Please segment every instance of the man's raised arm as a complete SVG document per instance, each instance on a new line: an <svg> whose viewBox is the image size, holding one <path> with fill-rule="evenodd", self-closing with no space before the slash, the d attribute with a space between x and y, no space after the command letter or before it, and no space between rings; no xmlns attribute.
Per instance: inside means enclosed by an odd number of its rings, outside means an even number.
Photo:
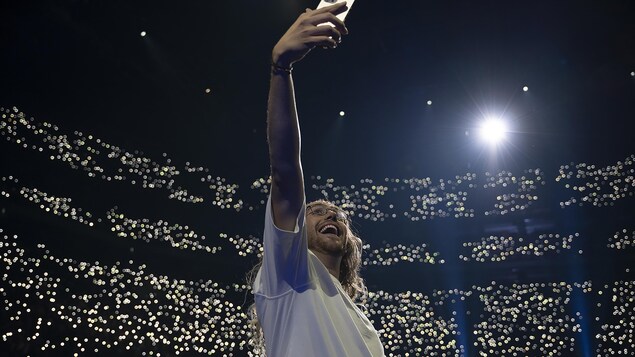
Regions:
<svg viewBox="0 0 635 357"><path fill-rule="evenodd" d="M307 9L292 25L275 46L272 52L272 72L268 102L267 129L272 180L271 201L275 226L290 231L295 228L297 216L304 200L304 183L300 155L300 132L291 73L291 68L294 63L299 61L315 47L335 48L340 41L341 35L348 33L344 23L335 16L347 9L345 3L340 3L316 10ZM328 22L336 26L321 25Z"/></svg>

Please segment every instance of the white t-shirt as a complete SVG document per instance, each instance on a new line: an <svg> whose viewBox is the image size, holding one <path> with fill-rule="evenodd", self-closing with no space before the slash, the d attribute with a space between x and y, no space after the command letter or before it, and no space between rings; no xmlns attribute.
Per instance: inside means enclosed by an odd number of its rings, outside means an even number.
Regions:
<svg viewBox="0 0 635 357"><path fill-rule="evenodd" d="M383 348L376 331L369 320L350 299L337 279L331 275L323 264L308 248L307 231L305 225L305 204L301 207L294 231L284 231L275 226L271 210L271 197L267 203L264 235L264 253L263 264L256 277L253 287L257 312L265 337L267 357L351 357L384 356Z"/></svg>

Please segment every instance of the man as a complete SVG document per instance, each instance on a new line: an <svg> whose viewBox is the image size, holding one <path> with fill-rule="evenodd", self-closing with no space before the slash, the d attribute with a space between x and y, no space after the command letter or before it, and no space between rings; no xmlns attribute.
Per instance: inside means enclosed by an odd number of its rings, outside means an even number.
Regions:
<svg viewBox="0 0 635 357"><path fill-rule="evenodd" d="M383 349L376 330L352 300L364 292L365 286L358 273L361 262L361 240L352 233L347 216L341 209L325 201L317 201L305 206L304 184L300 155L300 134L291 73L293 64L301 60L315 47L335 48L347 30L344 23L335 16L346 10L346 3L341 3L316 10L308 10L299 17L274 47L272 54L272 72L268 108L268 135L272 180L271 193L267 204L264 237L264 257L253 284L258 322L262 328L267 357L279 357L384 356Z"/></svg>

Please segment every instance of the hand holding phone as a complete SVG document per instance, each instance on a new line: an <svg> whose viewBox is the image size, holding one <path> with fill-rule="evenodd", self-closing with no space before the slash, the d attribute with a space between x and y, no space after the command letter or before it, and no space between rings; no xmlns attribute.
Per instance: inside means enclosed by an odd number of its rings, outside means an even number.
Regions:
<svg viewBox="0 0 635 357"><path fill-rule="evenodd" d="M338 44L341 40L341 36L349 33L343 21L353 0L322 0L317 9L313 10L308 9L303 13L297 19L280 39L272 51L272 61L277 68L288 69L284 72L289 72L292 65L303 58L315 47L330 48L336 48ZM337 16L336 20L333 16Z"/></svg>

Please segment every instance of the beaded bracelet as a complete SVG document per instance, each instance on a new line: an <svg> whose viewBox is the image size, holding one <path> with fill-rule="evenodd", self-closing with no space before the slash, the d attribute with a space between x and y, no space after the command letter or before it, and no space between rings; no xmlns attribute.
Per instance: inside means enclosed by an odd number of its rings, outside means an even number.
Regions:
<svg viewBox="0 0 635 357"><path fill-rule="evenodd" d="M271 65L271 69L273 74L291 74L293 69L292 66L288 67L284 67L272 62Z"/></svg>

